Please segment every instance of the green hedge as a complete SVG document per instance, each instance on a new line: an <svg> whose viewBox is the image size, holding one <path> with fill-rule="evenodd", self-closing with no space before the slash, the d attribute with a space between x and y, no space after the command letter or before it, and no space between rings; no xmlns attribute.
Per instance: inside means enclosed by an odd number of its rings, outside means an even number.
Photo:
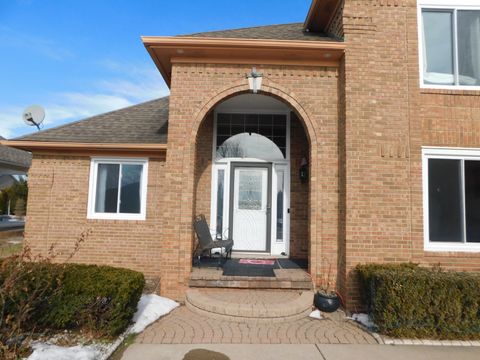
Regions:
<svg viewBox="0 0 480 360"><path fill-rule="evenodd" d="M67 329L93 332L99 336L115 336L122 332L129 324L136 310L145 282L142 274L131 270L103 266L72 264L62 265L46 263L25 263L21 276L13 289L8 292L13 296L8 298L5 305L6 313L12 316L26 316L18 313L20 304L31 301L28 317L22 321L27 330L62 330ZM7 259L2 265L0 276L0 287L3 283L6 273L12 269L14 264L9 264ZM31 297L36 291L38 295L33 302Z"/></svg>
<svg viewBox="0 0 480 360"><path fill-rule="evenodd" d="M480 274L445 271L435 268L423 268L414 264L384 265L371 264L357 266L364 301L374 322L381 333L396 337L450 339L480 339Z"/></svg>

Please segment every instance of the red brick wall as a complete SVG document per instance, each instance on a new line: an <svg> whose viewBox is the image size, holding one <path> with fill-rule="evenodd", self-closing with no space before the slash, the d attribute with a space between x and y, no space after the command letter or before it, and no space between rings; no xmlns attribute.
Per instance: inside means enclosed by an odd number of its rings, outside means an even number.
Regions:
<svg viewBox="0 0 480 360"><path fill-rule="evenodd" d="M346 168L346 97L345 99L346 83L345 58L342 58L339 70L338 93L339 102L338 111L338 141L339 165L338 169L339 173L338 179L339 183L338 200L339 207L338 212L338 235L337 250L338 248L337 263L338 268L337 277L337 289L341 294L346 295L347 291L346 258L346 194L347 181Z"/></svg>
<svg viewBox="0 0 480 360"><path fill-rule="evenodd" d="M213 135L213 112L211 112L199 128L197 139L198 138L195 161L195 215L203 214L205 215L209 224L210 224L211 194L212 157Z"/></svg>
<svg viewBox="0 0 480 360"><path fill-rule="evenodd" d="M290 210L290 256L293 258L307 259L309 251L309 208L308 204L309 196L309 187L308 183L302 185L299 176L301 162L304 157L308 160L310 155L309 143L302 124L295 114L292 114L291 119L291 174L290 187L291 191Z"/></svg>
<svg viewBox="0 0 480 360"><path fill-rule="evenodd" d="M432 265L439 264L443 267L452 269L472 271L480 271L480 253L449 253L427 252L423 251L423 227L421 146L438 146L480 148L480 91L458 91L423 89L419 89L418 50L417 19L414 4L410 4L407 10L408 43L409 49L408 57L409 95L411 103L409 114L410 138L410 183L412 203L412 221L411 225L412 247L412 257L413 261Z"/></svg>
<svg viewBox="0 0 480 360"><path fill-rule="evenodd" d="M346 2L343 21L347 48L345 59L345 94L346 112L345 133L346 155L346 222L345 229L349 308L353 309L360 305L353 267L358 263L373 262L392 262L413 261L426 264L440 263L443 267L462 270L480 270L480 254L460 253L428 253L423 250L423 236L421 146L430 145L464 147L480 147L480 127L476 121L480 119L480 92L419 90L419 81L417 15L416 2L411 0L383 1L358 0Z"/></svg>
<svg viewBox="0 0 480 360"><path fill-rule="evenodd" d="M77 240L82 232L91 229L91 234L82 245L72 261L76 262L108 265L120 267L126 267L143 272L148 277L159 277L161 264L160 256L165 250L161 235L163 224L163 192L165 187L164 180L164 161L150 158L148 170L147 212L145 221L93 220L87 219L87 210L90 164L90 157L80 156L45 155L34 154L32 165L29 172L29 196L25 234L25 239L35 253L46 254L53 244L55 252L64 253L57 260L61 260L71 253Z"/></svg>

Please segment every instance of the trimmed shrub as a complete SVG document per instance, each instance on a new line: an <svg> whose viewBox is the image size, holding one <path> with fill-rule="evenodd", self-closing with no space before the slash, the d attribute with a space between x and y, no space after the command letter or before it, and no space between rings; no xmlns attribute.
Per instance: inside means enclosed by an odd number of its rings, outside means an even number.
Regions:
<svg viewBox="0 0 480 360"><path fill-rule="evenodd" d="M371 264L357 266L364 301L373 320L381 333L396 337L448 339L480 339L480 274L444 271L438 268L423 268L414 264L384 265Z"/></svg>
<svg viewBox="0 0 480 360"><path fill-rule="evenodd" d="M12 295L7 299L4 306L5 313L10 315L11 319L22 317L22 326L25 331L73 330L80 330L94 333L98 336L115 336L122 332L129 324L135 312L145 283L143 274L130 270L104 266L73 264L54 264L43 262L37 263L24 263L20 279L8 293ZM9 270L8 259L2 263L0 278L0 288L4 283L5 275ZM37 296L31 296L36 290ZM21 305L30 302L27 307ZM24 314L27 308L29 313Z"/></svg>
<svg viewBox="0 0 480 360"><path fill-rule="evenodd" d="M49 301L49 309L40 321L47 327L57 329L72 329L79 328L96 332L100 335L115 336L122 332L129 324L136 310L145 283L143 274L130 270L104 266L67 264L60 289Z"/></svg>
<svg viewBox="0 0 480 360"><path fill-rule="evenodd" d="M60 267L52 267L50 263L42 262L36 263L20 261L20 256L13 256L0 261L0 308L1 312L0 343L4 342L5 338L15 337L23 333L23 330L28 327L30 331L35 328L39 319L45 312L48 306L48 300L55 292L59 287L61 283L61 271Z"/></svg>

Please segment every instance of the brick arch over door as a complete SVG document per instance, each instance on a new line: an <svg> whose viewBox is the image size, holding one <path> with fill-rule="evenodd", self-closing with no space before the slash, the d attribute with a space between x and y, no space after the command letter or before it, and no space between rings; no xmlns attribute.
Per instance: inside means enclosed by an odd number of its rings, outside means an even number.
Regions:
<svg viewBox="0 0 480 360"><path fill-rule="evenodd" d="M195 159L195 175L193 181L193 190L194 196L193 201L194 215L202 213L209 217L211 194L210 190L211 180L213 117L213 109L226 99L235 97L242 94L249 93L249 89L243 82L226 88L215 95L199 110L195 117L190 137L185 143L192 144L191 152ZM311 192L310 183L306 185L306 190L295 177L291 184L293 193L300 196L302 191L304 197L293 200L290 207L292 211L291 226L292 235L290 252L291 256L307 257L315 270L316 248L311 247L309 221L310 217L309 208L305 202L314 203L309 197ZM297 134L295 151L304 153L298 149L298 141L302 138L301 131L306 137L306 149L310 157L310 149L311 137L317 144L315 129L312 129L313 135L307 135L307 123L312 124L305 110L292 96L288 94L276 84L267 81L262 85L262 90L259 94L271 97L286 104L294 114L292 118L292 135ZM301 157L292 161L292 176L297 176ZM313 179L315 170L312 166L311 173ZM304 226L300 230L298 226ZM192 239L192 245L196 241ZM306 123L303 119L308 119Z"/></svg>
<svg viewBox="0 0 480 360"><path fill-rule="evenodd" d="M287 90L265 78L262 85L262 90L258 93L262 95L270 96L288 105L302 123L312 150L317 148L317 139L315 129L306 111L300 103L291 95L287 93ZM189 153L193 155L193 159L195 159L199 130L203 123L215 107L227 99L233 97L250 92L248 85L245 84L245 80L221 90L209 99L200 109L196 115L189 138L196 140L191 145ZM309 263L313 270L316 265L316 247L312 248L311 244L316 242L309 241ZM309 196L317 196L315 189L310 188ZM312 166L310 168L312 178L314 178L316 169ZM311 153L312 158L310 161L312 165L318 163ZM314 203L311 198L309 203ZM310 231L310 234L315 233ZM315 271L310 272L315 273Z"/></svg>
<svg viewBox="0 0 480 360"><path fill-rule="evenodd" d="M191 268L192 245L194 237L192 229L192 221L195 209L195 180L193 175L195 170L195 157L199 130L202 124L217 105L227 99L250 91L245 78L220 87L208 95L202 94L201 101L194 101L181 93L178 94L181 99L171 107L169 130L169 141L167 153L167 172L166 179L170 186L177 190L166 201L177 205L176 212L177 216L172 215L167 221L172 221L163 234L166 242L169 238L176 239L177 252L170 255L178 255L178 259L163 258L168 264L162 274L161 291L165 294L172 297L181 298L187 286ZM263 81L261 94L271 96L288 105L297 116L302 124L310 144L309 219L309 258L310 272L315 283L323 271L321 264L322 253L322 207L323 185L319 180L319 173L321 166L321 146L323 144L317 136L323 132L324 120L322 116L316 115L316 122L308 111L313 108L311 103L308 110L294 93L280 84L266 77ZM326 117L330 123L337 122L336 113L336 92L323 100L328 104L330 113ZM334 76L327 76L321 81L329 81L328 89L336 89L336 72ZM175 266L179 267L179 272L169 273L168 269ZM176 126L175 132L177 139L172 139L171 126ZM182 106L186 101L190 102L188 106ZM175 168L174 173L169 174L171 168ZM172 98L177 94L172 89ZM173 124L182 122L182 126Z"/></svg>
<svg viewBox="0 0 480 360"><path fill-rule="evenodd" d="M262 90L258 93L264 95L273 97L282 102L287 104L297 115L303 123L312 148L315 148L317 144L316 128L312 122L307 112L301 104L296 99L294 94L289 94L288 90L268 79L264 79L262 85ZM199 127L209 112L213 109L220 103L230 98L241 94L250 92L248 85L243 81L239 81L239 82L223 89L217 93L204 104L201 107L195 116L195 118L190 136L190 139L195 139L197 135Z"/></svg>

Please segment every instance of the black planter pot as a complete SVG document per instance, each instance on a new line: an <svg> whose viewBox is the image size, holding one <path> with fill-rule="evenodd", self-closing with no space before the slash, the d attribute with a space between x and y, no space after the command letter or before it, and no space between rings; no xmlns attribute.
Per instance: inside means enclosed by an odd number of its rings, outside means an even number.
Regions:
<svg viewBox="0 0 480 360"><path fill-rule="evenodd" d="M314 295L314 304L317 309L324 312L328 312L329 313L334 312L340 307L341 303L339 296L335 294L328 295L318 292Z"/></svg>

